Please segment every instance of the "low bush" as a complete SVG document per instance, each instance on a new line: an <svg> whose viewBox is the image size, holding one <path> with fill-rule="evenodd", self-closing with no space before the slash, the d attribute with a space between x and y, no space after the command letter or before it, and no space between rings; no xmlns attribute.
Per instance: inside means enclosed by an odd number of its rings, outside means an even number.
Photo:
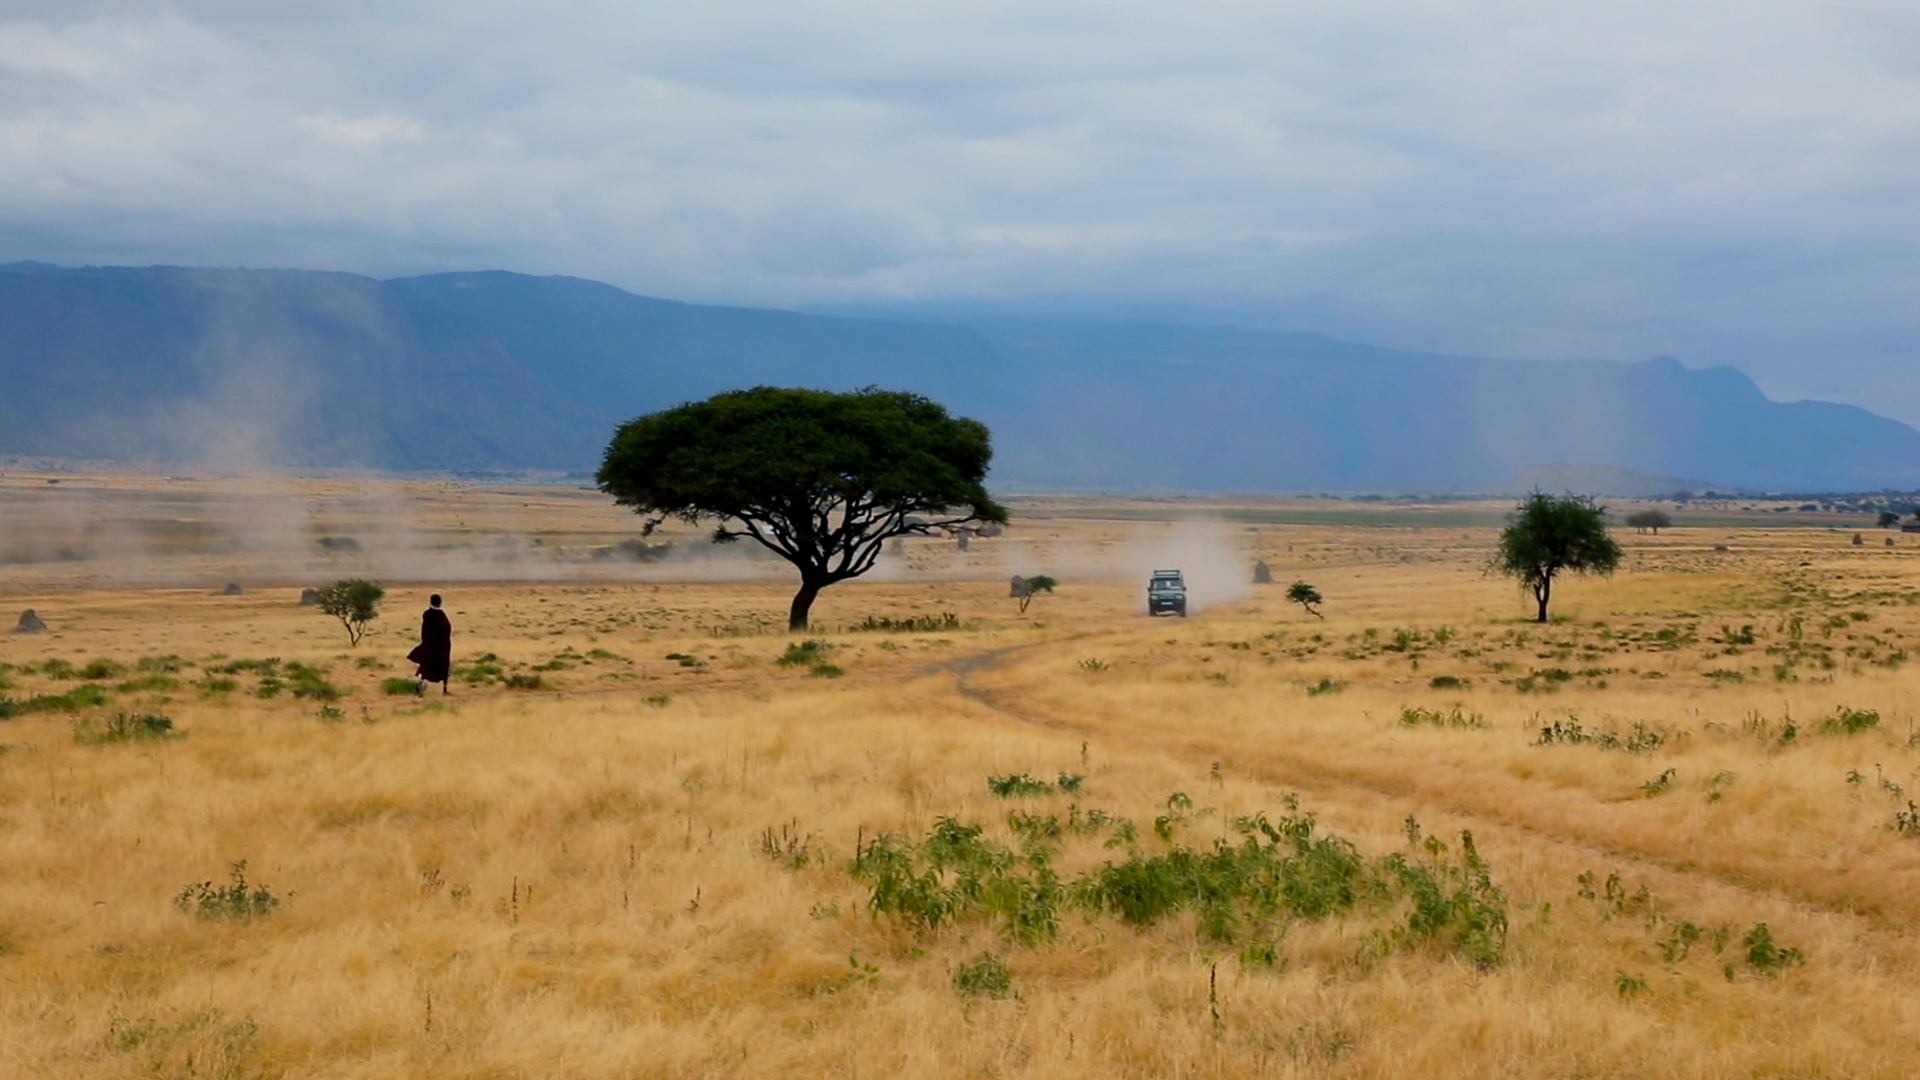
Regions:
<svg viewBox="0 0 1920 1080"><path fill-rule="evenodd" d="M19 703L18 711L22 713L49 712L60 712L75 713L87 709L105 705L110 699L105 688L93 683L86 683L62 693L53 695L38 695Z"/></svg>
<svg viewBox="0 0 1920 1080"><path fill-rule="evenodd" d="M285 674L286 682L294 697L325 702L337 700L342 696L341 691L326 680L326 669L295 662L286 664Z"/></svg>
<svg viewBox="0 0 1920 1080"><path fill-rule="evenodd" d="M389 696L420 696L424 691L424 684L415 678L389 677L382 680L381 685L382 693Z"/></svg>
<svg viewBox="0 0 1920 1080"><path fill-rule="evenodd" d="M1878 727L1881 718L1878 712L1874 710L1855 709L1845 706L1836 707L1835 715L1822 721L1821 729L1824 733L1850 735Z"/></svg>
<svg viewBox="0 0 1920 1080"><path fill-rule="evenodd" d="M1459 707L1446 711L1415 706L1402 708L1398 722L1401 727L1415 727L1428 726L1444 728L1475 729L1484 729L1490 726L1481 713L1466 713Z"/></svg>
<svg viewBox="0 0 1920 1080"><path fill-rule="evenodd" d="M775 663L780 666L810 666L824 661L826 653L830 647L824 641L810 640L789 644ZM668 659L676 659L675 655Z"/></svg>
<svg viewBox="0 0 1920 1080"><path fill-rule="evenodd" d="M249 921L267 916L281 904L268 887L249 883L245 875L247 860L241 860L230 864L229 884L219 887L210 881L186 886L175 896L174 905L181 911L208 920Z"/></svg>
<svg viewBox="0 0 1920 1080"><path fill-rule="evenodd" d="M1194 913L1203 936L1226 945L1243 943L1255 951L1276 939L1272 927L1288 920L1318 921L1351 913L1397 920L1377 937L1384 946L1433 945L1487 968L1503 960L1508 928L1505 893L1495 884L1469 833L1461 833L1458 860L1445 859L1446 845L1429 839L1426 858L1412 859L1398 853L1370 860L1343 838L1321 834L1312 814L1298 814L1292 804L1277 821L1261 813L1233 820L1232 834L1205 848L1175 843L1152 855L1133 847L1125 859L1105 863L1064 884L1050 862L1061 831L1025 824L1026 847L1018 853L984 836L983 828L943 816L921 842L885 834L859 844L848 872L869 885L868 909L924 932L979 918L997 922L1003 936L1029 946L1057 936L1060 908L1070 904L1093 916L1110 913L1129 926L1147 927L1184 910ZM1191 805L1177 796L1168 805Z"/></svg>
<svg viewBox="0 0 1920 1080"><path fill-rule="evenodd" d="M926 614L897 618L868 616L850 629L859 632L902 633L927 633L957 631L962 630L962 622L958 615L952 612L944 612L938 615Z"/></svg>
<svg viewBox="0 0 1920 1080"><path fill-rule="evenodd" d="M102 722L92 719L76 720L73 725L73 735L76 742L89 745L165 739L174 736L173 721L166 716L152 713L132 714L122 712Z"/></svg>
<svg viewBox="0 0 1920 1080"><path fill-rule="evenodd" d="M953 977L953 984L957 992L964 997L984 996L997 999L1007 997L1011 992L1011 975L1003 962L991 953L983 953L976 959L958 966Z"/></svg>

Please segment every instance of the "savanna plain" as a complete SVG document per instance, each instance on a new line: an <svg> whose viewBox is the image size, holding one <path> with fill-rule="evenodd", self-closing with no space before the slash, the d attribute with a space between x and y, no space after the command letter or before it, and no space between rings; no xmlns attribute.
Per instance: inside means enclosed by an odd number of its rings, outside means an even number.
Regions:
<svg viewBox="0 0 1920 1080"><path fill-rule="evenodd" d="M575 488L360 480L172 479L12 472L0 479L0 612L34 608L48 630L0 635L0 1070L21 1077L1912 1077L1920 1044L1920 739L1912 658L1920 616L1920 544L1849 515L1670 506L1677 524L1654 535L1618 529L1627 559L1613 578L1565 581L1543 626L1512 584L1484 573L1504 505L1017 498L1004 536L904 541L872 577L823 592L808 634L786 633L783 567L675 530L636 543L634 518ZM404 659L428 593L444 593L456 628L452 693L417 692ZM383 613L358 645L299 593L347 576L384 583ZM1201 603L1188 619L1147 617L1141 588L1156 563L1186 569ZM1013 572L1059 579L1025 608L1007 594ZM1296 579L1325 595L1321 618L1286 600Z"/></svg>

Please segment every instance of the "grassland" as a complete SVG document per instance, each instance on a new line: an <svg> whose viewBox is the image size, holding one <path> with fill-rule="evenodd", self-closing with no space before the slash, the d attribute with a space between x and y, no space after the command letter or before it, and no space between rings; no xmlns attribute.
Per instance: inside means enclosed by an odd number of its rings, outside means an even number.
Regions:
<svg viewBox="0 0 1920 1080"><path fill-rule="evenodd" d="M57 551L0 566L0 614L35 607L53 631L0 640L0 1074L42 1077L698 1077L720 1076L1907 1077L1920 1045L1920 806L1914 669L1920 548L1762 516L1635 537L1622 574L1563 588L1552 625L1527 623L1521 596L1481 573L1490 527L1422 524L1389 507L1364 520L1234 520L1207 533L1237 578L1259 557L1282 584L1241 588L1187 621L1143 617L1137 580L1110 576L1192 506L1032 500L1007 536L969 546L914 540L881 578L823 593L810 646L776 626L788 584L764 563L608 557L631 524L584 492L328 481L297 488L160 480L6 478L12 551ZM457 629L454 694L412 694L401 659L427 592L446 592ZM388 611L362 646L297 600L300 586L359 571L386 577ZM1008 569L1048 571L1063 583L1021 615L1005 593ZM1284 601L1295 577L1327 595L1324 621ZM316 548L321 535L358 537L359 552ZM19 526L30 505L59 543Z"/></svg>

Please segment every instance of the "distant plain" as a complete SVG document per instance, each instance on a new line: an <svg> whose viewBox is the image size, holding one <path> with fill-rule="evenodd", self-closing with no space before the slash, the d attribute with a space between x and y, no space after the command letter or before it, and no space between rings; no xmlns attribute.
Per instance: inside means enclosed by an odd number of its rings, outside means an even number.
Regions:
<svg viewBox="0 0 1920 1080"><path fill-rule="evenodd" d="M0 979L0 1074L58 1077L704 1077L721 1076L1906 1077L1920 1045L1920 825L1915 648L1920 538L1871 528L1871 519L1743 500L1669 509L1678 525L1653 536L1617 529L1628 559L1614 578L1565 582L1543 627L1513 585L1483 572L1505 504L1017 496L1003 537L907 540L872 577L823 592L808 635L785 632L786 568L676 524L638 544L634 517L577 488L416 482L9 473L0 478L0 631L31 607L51 629L0 640ZM1092 887L1103 871L1263 849L1256 820L1299 825L1309 814L1322 856L1357 868L1352 895L1320 912L1297 895L1128 909ZM419 608L444 592L456 627L453 694L401 687ZM298 603L300 589L355 575L389 588L376 633L353 649L338 623ZM1165 562L1187 569L1203 608L1184 621L1142 614L1144 572ZM1502 915L1499 932L1420 924L1422 880ZM877 850L930 872L939 914L878 896ZM925 840L968 827L988 883L970 900ZM1059 578L1022 613L1007 591L1013 573ZM1294 579L1325 594L1324 621L1284 599ZM1276 584L1249 583L1258 558Z"/></svg>

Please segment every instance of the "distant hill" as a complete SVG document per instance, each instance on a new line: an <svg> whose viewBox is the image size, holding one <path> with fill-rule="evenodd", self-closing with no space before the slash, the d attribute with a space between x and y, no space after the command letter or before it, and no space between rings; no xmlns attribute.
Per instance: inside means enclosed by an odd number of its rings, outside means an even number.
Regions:
<svg viewBox="0 0 1920 1080"><path fill-rule="evenodd" d="M1551 462L1581 462L1749 489L1920 488L1920 431L1847 405L1772 402L1735 369L1688 370L1669 358L1646 363L1497 361L1401 352L1311 336L1158 325L1039 323L942 325L694 305L641 297L595 281L488 271L382 281L332 272L0 265L0 454L405 470L590 469L617 421L727 388L765 383L847 389L870 384L920 391L990 424L996 434L995 482L1003 486L1068 489L1427 491L1499 489L1508 478Z"/></svg>

